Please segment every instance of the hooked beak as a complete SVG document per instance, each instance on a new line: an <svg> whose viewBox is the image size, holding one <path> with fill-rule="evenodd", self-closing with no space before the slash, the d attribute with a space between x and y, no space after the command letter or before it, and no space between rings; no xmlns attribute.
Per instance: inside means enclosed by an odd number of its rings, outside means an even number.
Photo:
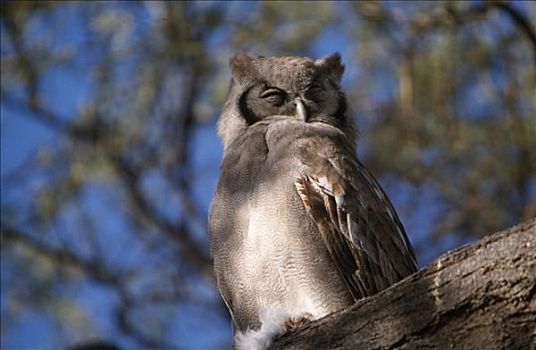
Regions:
<svg viewBox="0 0 536 350"><path fill-rule="evenodd" d="M298 117L303 121L307 121L307 112L300 98L296 98L295 100L296 108L296 112Z"/></svg>

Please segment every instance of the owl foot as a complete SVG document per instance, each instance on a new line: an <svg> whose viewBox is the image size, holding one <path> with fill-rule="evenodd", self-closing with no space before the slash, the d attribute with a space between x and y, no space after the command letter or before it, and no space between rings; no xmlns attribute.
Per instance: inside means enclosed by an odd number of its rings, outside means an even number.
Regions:
<svg viewBox="0 0 536 350"><path fill-rule="evenodd" d="M273 340L279 338L285 333L293 330L306 323L313 318L311 314L305 313L299 316L295 316L282 308L278 307L272 307L268 308L263 308L260 313L259 318L261 325L260 329L248 329L244 331L237 330L235 336L233 349L242 350L266 350L272 344Z"/></svg>
<svg viewBox="0 0 536 350"><path fill-rule="evenodd" d="M306 313L301 316L291 318L286 321L285 322L283 328L284 332L290 332L295 330L312 320L313 315L309 313Z"/></svg>

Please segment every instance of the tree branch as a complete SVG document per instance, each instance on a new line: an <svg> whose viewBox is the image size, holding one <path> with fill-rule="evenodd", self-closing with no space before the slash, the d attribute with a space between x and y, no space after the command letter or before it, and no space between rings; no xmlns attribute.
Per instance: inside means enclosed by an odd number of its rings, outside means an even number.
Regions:
<svg viewBox="0 0 536 350"><path fill-rule="evenodd" d="M529 19L525 16L510 3L506 1L494 1L489 4L495 7L509 15L511 19L514 23L519 29L525 35L529 41L533 50L534 58L536 65L536 31L532 25Z"/></svg>
<svg viewBox="0 0 536 350"><path fill-rule="evenodd" d="M475 243L447 253L422 270L374 296L359 301L352 307L311 323L293 333L285 335L274 344L273 349L415 349L419 348L442 349L528 349L534 347L534 321L536 314L536 218L512 228L487 237Z"/></svg>
<svg viewBox="0 0 536 350"><path fill-rule="evenodd" d="M109 271L106 267L102 265L102 261L87 260L66 249L58 248L47 245L34 239L28 234L22 232L13 226L2 223L1 228L1 233L2 245L7 243L26 247L37 254L47 257L51 261L60 266L77 269L85 273L88 278L112 288L118 294L119 304L114 312L117 327L125 334L131 337L145 348L156 349L177 349L179 348L160 339L146 334L141 330L143 322L136 321L132 321L129 316L129 312L137 305L142 304L139 300L135 299L128 290L127 281L134 276L135 271L124 271L120 272Z"/></svg>

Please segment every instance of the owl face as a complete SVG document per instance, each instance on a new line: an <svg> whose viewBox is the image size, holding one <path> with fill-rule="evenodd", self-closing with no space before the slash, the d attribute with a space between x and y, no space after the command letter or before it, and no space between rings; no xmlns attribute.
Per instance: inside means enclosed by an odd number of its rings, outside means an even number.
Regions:
<svg viewBox="0 0 536 350"><path fill-rule="evenodd" d="M339 86L344 68L340 60L340 56L336 54L317 60L301 57L263 57L253 58L244 54L238 54L231 59L231 68L233 76L233 84L239 84L241 92L238 98L238 108L246 123L250 125L273 116L284 116L301 120L305 122L324 122L339 127L343 127L345 122L346 102L345 97Z"/></svg>

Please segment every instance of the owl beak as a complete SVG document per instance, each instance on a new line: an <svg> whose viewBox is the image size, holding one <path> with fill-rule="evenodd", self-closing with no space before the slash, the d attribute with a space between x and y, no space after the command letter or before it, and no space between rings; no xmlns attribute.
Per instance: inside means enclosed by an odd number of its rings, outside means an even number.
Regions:
<svg viewBox="0 0 536 350"><path fill-rule="evenodd" d="M303 122L307 121L307 113L302 101L301 100L300 98L296 98L295 101L297 115Z"/></svg>

